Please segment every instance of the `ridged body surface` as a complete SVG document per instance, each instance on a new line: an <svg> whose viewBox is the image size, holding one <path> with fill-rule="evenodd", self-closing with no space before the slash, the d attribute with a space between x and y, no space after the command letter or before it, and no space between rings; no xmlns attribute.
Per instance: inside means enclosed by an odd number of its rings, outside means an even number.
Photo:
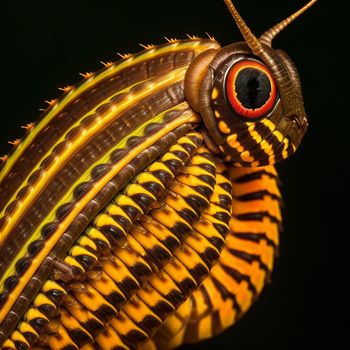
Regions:
<svg viewBox="0 0 350 350"><path fill-rule="evenodd" d="M184 91L184 81L187 67L201 52L220 48L215 40L194 39L170 42L158 47L150 47L138 54L126 57L96 73L86 73L84 81L73 87L66 87L63 97L53 101L41 120L30 130L4 164L0 176L0 342L3 349L26 349L32 346L55 349L165 349L201 340L216 334L228 327L249 308L270 275L278 242L278 230L281 223L277 174L272 166L256 168L236 168L216 155L206 144L202 120L187 102ZM252 135L257 138L265 137L257 128Z"/></svg>

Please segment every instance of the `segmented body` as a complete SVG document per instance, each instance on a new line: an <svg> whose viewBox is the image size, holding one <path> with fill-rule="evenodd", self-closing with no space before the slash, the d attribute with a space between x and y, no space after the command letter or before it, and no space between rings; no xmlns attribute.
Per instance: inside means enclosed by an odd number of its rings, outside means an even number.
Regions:
<svg viewBox="0 0 350 350"><path fill-rule="evenodd" d="M281 221L279 209L280 196L277 185L277 174L272 166L257 168L235 168L219 159L203 142L202 121L186 101L183 85L187 66L202 52L220 47L213 39L202 40L196 38L149 48L138 54L106 66L102 71L87 75L79 85L67 89L59 101L52 101L43 118L25 137L4 165L0 177L1 218L0 253L0 340L3 349L25 349L35 344L54 349L84 349L173 348L183 343L204 339L225 329L247 310L262 288L271 271L275 252L278 245L278 228ZM259 130L251 130L251 137L259 137Z"/></svg>

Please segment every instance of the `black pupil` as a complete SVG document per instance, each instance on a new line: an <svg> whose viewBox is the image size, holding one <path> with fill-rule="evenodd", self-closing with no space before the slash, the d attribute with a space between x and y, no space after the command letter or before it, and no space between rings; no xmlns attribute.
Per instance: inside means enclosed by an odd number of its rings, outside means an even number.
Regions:
<svg viewBox="0 0 350 350"><path fill-rule="evenodd" d="M259 108L263 106L268 100L270 96L271 88L271 84L269 79L267 75L262 71L258 69L252 68L245 68L239 72L235 81L235 89L237 94L237 98L240 102L245 108L254 110Z"/></svg>

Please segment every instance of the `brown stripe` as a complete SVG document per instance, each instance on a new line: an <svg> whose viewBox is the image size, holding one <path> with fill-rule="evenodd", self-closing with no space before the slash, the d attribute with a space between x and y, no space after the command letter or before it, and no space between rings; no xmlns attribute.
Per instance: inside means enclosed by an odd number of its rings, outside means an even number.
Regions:
<svg viewBox="0 0 350 350"><path fill-rule="evenodd" d="M277 223L278 225L282 225L281 224L280 220L266 211L263 211L259 212L252 212L236 215L233 216L236 218L242 221L263 221L264 217L270 218L271 222Z"/></svg>
<svg viewBox="0 0 350 350"><path fill-rule="evenodd" d="M269 238L265 232L254 233L252 232L232 232L231 230L231 234L235 237L244 240L253 242L258 243L262 240L265 240L267 244L275 249L277 249L278 248L276 243Z"/></svg>
<svg viewBox="0 0 350 350"><path fill-rule="evenodd" d="M258 170L241 176L232 180L235 183L245 183L259 179L261 179L263 175L266 175L270 177L271 178L278 180L278 177L273 174L270 173L265 170Z"/></svg>
<svg viewBox="0 0 350 350"><path fill-rule="evenodd" d="M272 193L267 190L262 190L260 191L259 191L243 194L239 196L235 196L236 199L243 202L251 201L256 200L263 200L265 196L269 196L272 199L279 201L281 200L281 198L275 194Z"/></svg>

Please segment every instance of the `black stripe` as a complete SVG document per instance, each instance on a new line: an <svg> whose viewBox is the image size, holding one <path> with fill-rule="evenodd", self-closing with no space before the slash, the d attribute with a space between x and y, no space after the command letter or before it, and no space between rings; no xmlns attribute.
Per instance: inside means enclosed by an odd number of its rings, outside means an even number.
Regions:
<svg viewBox="0 0 350 350"><path fill-rule="evenodd" d="M119 311L121 310L122 306L126 301L125 296L114 290L110 293L111 294L105 295L104 294L104 298Z"/></svg>
<svg viewBox="0 0 350 350"><path fill-rule="evenodd" d="M206 305L207 305L207 306L210 311L213 307L213 304L210 298L209 294L206 289L205 284L203 285L199 288L199 292L200 291L202 295Z"/></svg>
<svg viewBox="0 0 350 350"><path fill-rule="evenodd" d="M253 298L256 298L258 294L256 288L248 275L243 274L236 269L232 267L227 265L220 262L220 264L223 270L229 275L239 284L243 281L245 281L248 283L248 287L249 289L253 294Z"/></svg>
<svg viewBox="0 0 350 350"><path fill-rule="evenodd" d="M269 177L277 180L278 178L278 177L270 173L265 170L261 170L259 171L258 171L243 175L237 178L232 180L235 183L244 183L252 181L259 179L261 179L263 175L265 175L269 176Z"/></svg>
<svg viewBox="0 0 350 350"><path fill-rule="evenodd" d="M153 306L148 305L154 313L160 318L164 321L166 320L170 313L174 312L174 308L166 302L162 300L160 300Z"/></svg>
<svg viewBox="0 0 350 350"><path fill-rule="evenodd" d="M227 289L216 277L212 275L211 278L213 283L219 292L223 300L231 299L233 303L233 307L237 314L237 318L238 317L242 314L242 312L241 308L237 301L236 296L227 290Z"/></svg>
<svg viewBox="0 0 350 350"><path fill-rule="evenodd" d="M144 332L150 336L156 331L154 330L160 327L161 323L157 318L152 315L146 315L142 320L142 321L136 323L138 327L142 329Z"/></svg>
<svg viewBox="0 0 350 350"><path fill-rule="evenodd" d="M267 190L261 190L259 191L253 192L245 194L235 197L237 200L245 202L255 200L260 200L264 198L264 196L268 196L278 201L279 202L281 198L277 195L272 193Z"/></svg>
<svg viewBox="0 0 350 350"><path fill-rule="evenodd" d="M223 329L221 322L220 315L220 311L218 310L216 310L212 313L211 318L212 318L211 323L211 330L212 336L216 335L222 331Z"/></svg>
<svg viewBox="0 0 350 350"><path fill-rule="evenodd" d="M259 263L260 268L266 272L266 273L270 273L270 271L268 267L265 263L263 263L260 256L255 254L251 254L237 249L229 248L228 249L229 253L237 257L238 258L243 260L249 263L251 263L255 261Z"/></svg>
<svg viewBox="0 0 350 350"><path fill-rule="evenodd" d="M269 246L273 247L275 249L277 248L277 244L269 238L265 232L254 233L250 232L237 232L231 231L231 234L236 237L240 239L249 241L253 242L258 243L262 240L265 240Z"/></svg>
<svg viewBox="0 0 350 350"><path fill-rule="evenodd" d="M160 270L172 257L172 255L165 249L160 245L159 244L155 244L150 248L146 249L146 254L144 258L152 267L153 265L153 270Z"/></svg>
<svg viewBox="0 0 350 350"><path fill-rule="evenodd" d="M197 252L209 269L211 269L213 265L217 262L220 257L220 256L217 251L211 247L206 247L204 251L205 252Z"/></svg>
<svg viewBox="0 0 350 350"><path fill-rule="evenodd" d="M88 343L92 340L91 339L85 332L78 328L79 329L71 328L66 328L67 332L69 336L72 340L79 348Z"/></svg>
<svg viewBox="0 0 350 350"><path fill-rule="evenodd" d="M92 311L92 313L96 315L99 319L105 323L110 321L110 320L116 316L117 316L117 312L112 308L106 304L101 304L97 309Z"/></svg>
<svg viewBox="0 0 350 350"><path fill-rule="evenodd" d="M194 194L190 194L192 195L185 196L183 197L187 204L197 213L198 217L199 217L208 206L209 205L208 201L207 201L201 197Z"/></svg>
<svg viewBox="0 0 350 350"><path fill-rule="evenodd" d="M244 149L249 151L252 150L258 146L258 144L254 138L253 138L248 130L248 126L247 125L246 129L241 131L237 133L237 140L241 145Z"/></svg>
<svg viewBox="0 0 350 350"><path fill-rule="evenodd" d="M191 210L187 208L185 208L178 211L179 216L185 220L192 226L197 220L198 222L199 217L196 213ZM173 209L175 209L174 207Z"/></svg>
<svg viewBox="0 0 350 350"><path fill-rule="evenodd" d="M123 280L116 282L119 288L125 296L127 300L130 299L133 294L139 289L139 285L131 278L129 277L125 277Z"/></svg>
<svg viewBox="0 0 350 350"><path fill-rule="evenodd" d="M130 331L125 335L121 334L120 336L123 342L131 349L136 349L135 345L145 341L147 340L147 338L144 334L139 331L135 329Z"/></svg>
<svg viewBox="0 0 350 350"><path fill-rule="evenodd" d="M134 265L128 266L128 269L131 273L137 280L140 284L144 284L143 283L152 273L153 272L148 266L141 262L136 262Z"/></svg>
<svg viewBox="0 0 350 350"><path fill-rule="evenodd" d="M271 221L279 225L281 223L279 219L273 216L266 211L263 211L259 212L252 212L236 215L232 215L237 219L243 221L263 221L263 219L264 217L268 217Z"/></svg>
<svg viewBox="0 0 350 350"><path fill-rule="evenodd" d="M203 263L198 263L192 268L186 268L191 275L195 280L198 286L202 283L207 276L208 276L209 270L207 266L202 264Z"/></svg>

